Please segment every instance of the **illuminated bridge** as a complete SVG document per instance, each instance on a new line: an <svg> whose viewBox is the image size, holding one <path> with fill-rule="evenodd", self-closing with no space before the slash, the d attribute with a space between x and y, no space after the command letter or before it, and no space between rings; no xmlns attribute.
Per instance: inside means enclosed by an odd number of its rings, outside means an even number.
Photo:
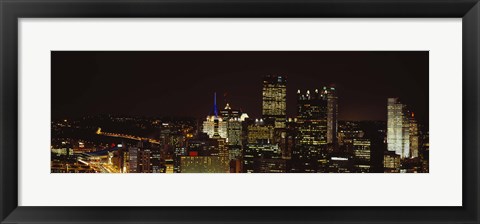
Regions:
<svg viewBox="0 0 480 224"><path fill-rule="evenodd" d="M102 132L101 128L98 128L98 129L96 132L97 135L102 135L112 137L128 139L132 140L143 141L148 141L149 143L156 144L160 144L160 142L159 141L155 139L147 138L136 136L131 135L114 133Z"/></svg>

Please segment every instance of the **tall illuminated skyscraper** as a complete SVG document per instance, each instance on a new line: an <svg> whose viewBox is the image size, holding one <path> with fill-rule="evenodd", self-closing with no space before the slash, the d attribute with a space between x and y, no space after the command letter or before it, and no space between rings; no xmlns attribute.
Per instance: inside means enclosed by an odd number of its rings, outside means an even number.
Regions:
<svg viewBox="0 0 480 224"><path fill-rule="evenodd" d="M307 90L305 94L301 94L299 89L297 93L298 96L297 101L297 122L296 120L297 134L295 144L295 149L293 152L292 159L295 160L294 165L295 172L318 172L319 166L318 161L326 156L325 151L327 143L327 101L325 93L317 89L312 93Z"/></svg>
<svg viewBox="0 0 480 224"><path fill-rule="evenodd" d="M298 96L297 103L297 120L299 132L299 143L303 145L323 145L327 144L327 133L328 107L328 103L326 99L326 95L317 89L315 92L311 93L307 89L306 94L300 94L300 91L297 92Z"/></svg>
<svg viewBox="0 0 480 224"><path fill-rule="evenodd" d="M262 106L262 114L264 119L269 119L274 120L276 128L284 128L286 120L286 92L287 78L284 76L268 75L265 76L263 81Z"/></svg>
<svg viewBox="0 0 480 224"><path fill-rule="evenodd" d="M330 144L336 144L337 142L338 120L338 99L335 88L333 87L324 87L324 94L326 95L327 101L327 143Z"/></svg>
<svg viewBox="0 0 480 224"><path fill-rule="evenodd" d="M409 118L409 114L406 108L406 105L401 103L398 98L388 98L387 105L387 143L388 151L393 151L402 158L410 158L410 135L409 133L410 129Z"/></svg>

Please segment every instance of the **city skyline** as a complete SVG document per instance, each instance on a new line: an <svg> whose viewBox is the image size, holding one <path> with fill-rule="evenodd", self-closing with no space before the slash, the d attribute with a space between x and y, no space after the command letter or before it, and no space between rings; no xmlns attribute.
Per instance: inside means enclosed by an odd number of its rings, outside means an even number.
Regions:
<svg viewBox="0 0 480 224"><path fill-rule="evenodd" d="M117 75L105 86L101 80L106 76L94 76L97 81L82 77L83 82L93 84L87 86L77 82L75 89L61 80L52 67L52 117L58 116L58 108L69 108L72 114L79 114L78 118L52 119L51 160L51 173L429 173L429 147L428 100L420 106L401 96L417 96L417 104L423 96L428 95L428 85L421 85L411 75L386 79L397 85L376 82L370 85L384 87L383 95L367 84L377 80L367 80L366 75L360 78L364 82L355 82L355 78L339 79L361 89L355 93L369 100L380 97L383 102L370 102L349 111L344 110L357 102L355 97L344 99L347 85L325 84L314 82L305 75L290 75L272 74L263 74L261 78L245 76L222 78L215 74L204 82L197 76L173 76L178 80L164 79L143 80L141 75ZM142 107L129 100L127 96L133 96L136 102L145 102L143 91L151 82L164 81L152 85L162 87L157 91L176 90L166 95L153 96L158 100ZM271 58L291 58L292 54L299 56L306 52L212 52L217 56L227 54L251 54L264 56L271 53ZM342 120L342 114L356 115L365 118L361 113L366 108L373 119L380 114L387 119L369 120ZM240 88L244 100L228 96L229 88ZM101 84L98 92L93 92L96 96L85 101L80 98L92 94L91 87ZM385 52L368 52L362 56L374 54L378 60L372 60L379 64L380 56L385 57ZM178 54L188 56L199 52L167 52L174 57ZM162 117L152 108L160 108L172 115ZM90 115L99 108L107 108L109 113ZM401 84L406 84L398 95L390 96ZM210 94L210 102L194 98ZM223 94L217 94L217 85L227 89ZM68 99L68 104L58 103L61 98ZM334 56L345 52L328 52ZM422 79L428 79L428 73L423 73ZM292 82L296 92L291 94ZM362 52L348 52L357 56ZM196 72L206 71L197 67ZM424 66L429 64L427 60L422 62ZM115 115L124 112L131 115ZM407 52L396 52L401 56ZM144 116L151 113L158 116ZM305 54L312 56L312 51ZM254 104L259 99L260 105ZM83 87L77 92L78 86ZM102 106L96 106L100 101ZM308 86L313 88L299 88Z"/></svg>
<svg viewBox="0 0 480 224"><path fill-rule="evenodd" d="M241 109L253 117L261 117L261 88L259 84L264 75L280 75L288 77L286 109L289 117L295 117L295 95L298 90L313 91L320 86L334 86L340 90L339 120L386 120L386 97L399 97L415 109L419 122L428 124L428 52L196 52L52 52L52 119L55 120L94 114L116 114L136 116L189 116L201 119L210 112L211 93L217 92L220 107L228 101L232 107ZM117 109L128 104L121 110ZM411 91L417 89L422 91Z"/></svg>

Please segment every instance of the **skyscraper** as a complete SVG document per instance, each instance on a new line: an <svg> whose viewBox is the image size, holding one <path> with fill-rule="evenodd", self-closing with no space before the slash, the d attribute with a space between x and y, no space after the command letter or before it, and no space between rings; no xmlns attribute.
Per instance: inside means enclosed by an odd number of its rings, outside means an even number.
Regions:
<svg viewBox="0 0 480 224"><path fill-rule="evenodd" d="M246 137L247 143L253 143L251 144L257 143L258 140L264 140L273 141L274 135L274 128L271 124L267 124L261 119L256 119L254 123L248 125L246 130L247 132Z"/></svg>
<svg viewBox="0 0 480 224"><path fill-rule="evenodd" d="M255 143L249 143L246 147L243 154L243 166L244 172L249 173L256 173L279 172L286 172L285 161L281 157L281 151L277 144L272 144L270 141L265 139L261 140L260 139Z"/></svg>
<svg viewBox="0 0 480 224"><path fill-rule="evenodd" d="M138 167L138 154L139 148L134 147L130 147L128 151L129 151L129 173L137 173Z"/></svg>
<svg viewBox="0 0 480 224"><path fill-rule="evenodd" d="M216 93L214 93L214 106L213 110L211 114L207 116L206 120L203 123L203 132L209 134L207 135L211 138L227 138L227 123L223 121L222 117L220 117L218 113L216 97Z"/></svg>
<svg viewBox="0 0 480 224"><path fill-rule="evenodd" d="M152 173L151 151L150 149L140 149L137 153L138 164L137 165L138 169L137 170L138 173Z"/></svg>
<svg viewBox="0 0 480 224"><path fill-rule="evenodd" d="M318 172L319 165L318 164L319 159L324 158L327 141L327 99L325 94L317 89L312 94L308 89L305 94L301 94L300 90L296 93L298 94L297 103L297 134L295 143L296 145L292 157L295 160L294 165L295 172Z"/></svg>
<svg viewBox="0 0 480 224"><path fill-rule="evenodd" d="M410 158L410 136L409 132L410 128L408 112L406 108L406 105L401 103L398 98L388 98L387 105L387 145L388 151L393 151L402 158Z"/></svg>
<svg viewBox="0 0 480 224"><path fill-rule="evenodd" d="M383 158L384 164L384 172L387 173L396 173L400 172L400 168L401 164L400 155L397 154L393 151L388 151L384 152L384 160Z"/></svg>
<svg viewBox="0 0 480 224"><path fill-rule="evenodd" d="M415 158L419 157L419 135L418 124L414 116L414 114L412 111L410 118L410 131L409 129L410 137L410 150L411 154L409 155L413 158Z"/></svg>
<svg viewBox="0 0 480 224"><path fill-rule="evenodd" d="M226 127L227 135L226 137L228 145L233 146L241 146L242 144L242 123L247 115L243 113L239 110L232 109L228 103L227 103L224 109L220 111L220 114L223 121L226 122Z"/></svg>
<svg viewBox="0 0 480 224"><path fill-rule="evenodd" d="M337 144L338 119L338 99L335 88L333 87L324 87L324 94L326 95L327 99L327 143L330 144Z"/></svg>
<svg viewBox="0 0 480 224"><path fill-rule="evenodd" d="M353 150L354 162L355 172L370 172L371 152L371 144L370 140L366 139L354 139L353 142L352 147L353 145Z"/></svg>
<svg viewBox="0 0 480 224"><path fill-rule="evenodd" d="M325 95L317 90L312 94L308 89L305 94L300 94L300 91L297 92L298 96L297 103L297 120L300 139L299 140L299 144L314 145L325 145L327 142L327 136L328 104Z"/></svg>
<svg viewBox="0 0 480 224"><path fill-rule="evenodd" d="M209 115L203 123L203 132L207 134L210 138L227 138L227 123L221 118L220 117L216 118L213 116Z"/></svg>
<svg viewBox="0 0 480 224"><path fill-rule="evenodd" d="M273 120L276 128L284 128L286 120L286 90L287 80L285 76L268 75L264 77L263 83L262 104L262 112L263 118L269 120Z"/></svg>

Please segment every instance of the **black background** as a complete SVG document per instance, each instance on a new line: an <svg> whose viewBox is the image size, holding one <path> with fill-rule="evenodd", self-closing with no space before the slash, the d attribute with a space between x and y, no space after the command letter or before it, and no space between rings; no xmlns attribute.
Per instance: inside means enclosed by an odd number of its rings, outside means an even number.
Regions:
<svg viewBox="0 0 480 224"><path fill-rule="evenodd" d="M186 51L126 52L69 52L57 51L52 53L52 115L54 120L87 115L108 113L125 115L170 116L191 116L202 118L210 112L213 104L213 93L217 92L218 105L222 108L227 100L232 107L241 109L252 117L259 117L261 113L262 76L267 75L284 75L288 76L287 93L287 112L290 117L295 116L296 93L297 89L312 91L326 85L333 85L337 88L339 99L339 119L344 120L386 120L386 103L388 97L398 97L414 111L417 118L424 123L428 123L429 60L427 51L409 52L342 52L314 51L202 51L190 52Z"/></svg>

